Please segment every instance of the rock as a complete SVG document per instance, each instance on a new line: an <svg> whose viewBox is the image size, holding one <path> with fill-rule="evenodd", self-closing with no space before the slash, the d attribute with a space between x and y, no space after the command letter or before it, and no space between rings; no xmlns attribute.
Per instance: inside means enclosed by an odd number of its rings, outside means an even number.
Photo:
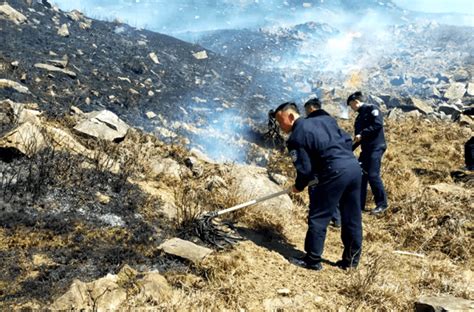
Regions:
<svg viewBox="0 0 474 312"><path fill-rule="evenodd" d="M155 134L160 138L176 138L178 135L174 132L166 128L160 127L156 127L154 130Z"/></svg>
<svg viewBox="0 0 474 312"><path fill-rule="evenodd" d="M124 122L116 115L110 111L106 110L96 111L85 114L86 119L81 122L74 127L74 130L92 137L104 139L110 141L115 141L120 140L124 138L129 128L129 126Z"/></svg>
<svg viewBox="0 0 474 312"><path fill-rule="evenodd" d="M30 94L28 87L22 85L21 84L11 80L5 79L0 79L0 89L12 89L20 93Z"/></svg>
<svg viewBox="0 0 474 312"><path fill-rule="evenodd" d="M405 112L406 117L411 117L416 119L421 117L422 115L423 114L419 111L417 110L414 110L410 111L406 113Z"/></svg>
<svg viewBox="0 0 474 312"><path fill-rule="evenodd" d="M194 53L193 54L194 57L199 60L203 59L207 59L208 57L207 53L204 49L203 51L201 51Z"/></svg>
<svg viewBox="0 0 474 312"><path fill-rule="evenodd" d="M415 311L420 312L433 312L456 311L474 311L474 301L455 297L448 295L444 295L442 296L421 296L415 304Z"/></svg>
<svg viewBox="0 0 474 312"><path fill-rule="evenodd" d="M101 204L105 205L109 203L110 201L110 197L99 192L96 192L95 196L96 196L97 201Z"/></svg>
<svg viewBox="0 0 474 312"><path fill-rule="evenodd" d="M0 19L3 19L8 20L18 25L23 23L26 22L27 18L22 14L7 4L9 3L4 2L0 7Z"/></svg>
<svg viewBox="0 0 474 312"><path fill-rule="evenodd" d="M377 96L369 94L367 98L367 103L376 105L377 106L381 108L384 108L385 104L384 100L381 98Z"/></svg>
<svg viewBox="0 0 474 312"><path fill-rule="evenodd" d="M88 19L85 19L85 20L79 23L79 25L80 29L85 30L90 29L92 25L92 20Z"/></svg>
<svg viewBox="0 0 474 312"><path fill-rule="evenodd" d="M108 274L108 275L92 283L92 285L88 285L88 289L91 297L95 299L95 304L97 308L97 311L106 311L117 310L123 306L127 299L127 293L125 289L119 286L119 279L117 275Z"/></svg>
<svg viewBox="0 0 474 312"><path fill-rule="evenodd" d="M400 76L396 76L390 80L390 84L394 86L400 86L404 84L405 82L404 78Z"/></svg>
<svg viewBox="0 0 474 312"><path fill-rule="evenodd" d="M160 64L159 60L157 56L154 52L153 52L149 54L149 56L155 64Z"/></svg>
<svg viewBox="0 0 474 312"><path fill-rule="evenodd" d="M229 186L230 189L234 189L236 194L240 198L242 202L275 193L282 190L282 188L269 179L267 170L266 169L254 166L244 166L236 165L232 167L231 175L233 179L232 185ZM270 213L282 217L288 217L293 207L293 203L288 195L282 195L260 203L252 210L261 213Z"/></svg>
<svg viewBox="0 0 474 312"><path fill-rule="evenodd" d="M150 111L145 113L147 114L146 115L148 119L152 119L156 117L157 116L154 112Z"/></svg>
<svg viewBox="0 0 474 312"><path fill-rule="evenodd" d="M55 266L58 265L45 254L36 254L32 256L33 265L36 266Z"/></svg>
<svg viewBox="0 0 474 312"><path fill-rule="evenodd" d="M50 65L41 63L38 63L34 65L37 68L44 69L48 71L64 73L65 74L72 78L76 78L76 76L77 76L75 72Z"/></svg>
<svg viewBox="0 0 474 312"><path fill-rule="evenodd" d="M277 292L279 295L288 296L291 292L291 290L287 288L280 288L282 289L278 289Z"/></svg>
<svg viewBox="0 0 474 312"><path fill-rule="evenodd" d="M402 111L402 110L398 108L394 108L390 110L387 116L387 118L391 120L395 120L401 117L403 112Z"/></svg>
<svg viewBox="0 0 474 312"><path fill-rule="evenodd" d="M80 11L76 10L72 10L72 11L65 14L72 20L76 22L80 21L84 16Z"/></svg>
<svg viewBox="0 0 474 312"><path fill-rule="evenodd" d="M69 37L70 34L69 31L67 24L62 24L60 28L59 28L57 33L59 33L57 34L63 37Z"/></svg>
<svg viewBox="0 0 474 312"><path fill-rule="evenodd" d="M35 124L31 122L27 121L10 131L0 138L0 148L12 148L17 150L23 154L29 156L33 155L42 149L46 146L45 139L41 131L41 128Z"/></svg>
<svg viewBox="0 0 474 312"><path fill-rule="evenodd" d="M459 118L458 122L460 126L466 126L470 127L474 126L474 120L472 116L461 114L459 117Z"/></svg>
<svg viewBox="0 0 474 312"><path fill-rule="evenodd" d="M156 303L160 303L171 298L172 290L166 280L160 273L155 271L149 272L139 273L126 264L117 275L109 274L104 277L94 281L87 283L78 280L74 280L67 292L53 302L49 308L55 311L59 310L98 311L111 311L126 310L140 308L150 308L150 304Z"/></svg>
<svg viewBox="0 0 474 312"><path fill-rule="evenodd" d="M453 74L452 79L457 82L464 82L469 80L470 78L469 72L466 70L461 68L461 69L458 70Z"/></svg>
<svg viewBox="0 0 474 312"><path fill-rule="evenodd" d="M165 278L158 272L147 272L144 277L136 282L140 291L140 293L136 295L135 301L140 305L149 306L149 302L161 302L169 300L171 297L172 289Z"/></svg>
<svg viewBox="0 0 474 312"><path fill-rule="evenodd" d="M162 249L166 253L180 257L188 260L196 264L200 263L203 259L213 252L213 250L205 247L199 246L191 242L177 238L173 238L166 241L159 246L159 249Z"/></svg>
<svg viewBox="0 0 474 312"><path fill-rule="evenodd" d="M438 82L444 82L448 83L449 81L449 77L445 74L438 73L436 76L436 77L438 80Z"/></svg>
<svg viewBox="0 0 474 312"><path fill-rule="evenodd" d="M19 124L29 121L35 124L39 124L39 120L38 116L42 113L37 111L38 105L35 103L20 103L14 102L8 99L0 101L0 111L7 116L10 122L15 122Z"/></svg>
<svg viewBox="0 0 474 312"><path fill-rule="evenodd" d="M185 159L185 165L192 171L194 176L200 177L202 175L203 171L204 170L202 166L199 162L195 157L189 157Z"/></svg>
<svg viewBox="0 0 474 312"><path fill-rule="evenodd" d="M428 88L425 93L427 97L437 98L441 98L442 96L438 89L434 86L432 86Z"/></svg>
<svg viewBox="0 0 474 312"><path fill-rule="evenodd" d="M464 83L452 83L448 88L445 93L444 96L444 98L451 100L455 100L460 99L463 97L466 92L466 88Z"/></svg>
<svg viewBox="0 0 474 312"><path fill-rule="evenodd" d="M467 88L467 95L472 96L474 96L474 83L468 83Z"/></svg>
<svg viewBox="0 0 474 312"><path fill-rule="evenodd" d="M170 158L163 158L161 159L153 159L149 162L150 168L149 173L152 178L162 177L163 176L172 181L181 181L181 166L174 160Z"/></svg>
<svg viewBox="0 0 474 312"><path fill-rule="evenodd" d="M67 55L64 55L62 59L61 60L53 59L47 61L51 63L53 64L53 65L58 67L63 68L67 67L69 59Z"/></svg>
<svg viewBox="0 0 474 312"><path fill-rule="evenodd" d="M433 190L439 193L450 194L461 194L467 192L468 192L468 190L460 186L450 184L446 183L438 183L440 184L426 186L428 189Z"/></svg>
<svg viewBox="0 0 474 312"><path fill-rule="evenodd" d="M415 84L426 83L424 82L428 79L426 78L428 77L422 76L418 77L412 77L411 80L412 78L412 83Z"/></svg>
<svg viewBox="0 0 474 312"><path fill-rule="evenodd" d="M414 107L420 112L424 114L434 113L432 112L434 111L431 105L430 105L419 99L412 97L410 98Z"/></svg>
<svg viewBox="0 0 474 312"><path fill-rule="evenodd" d="M64 149L70 152L92 158L94 157L94 151L90 150L85 147L70 134L62 129L51 127L46 127L45 130L55 146L59 148Z"/></svg>
<svg viewBox="0 0 474 312"><path fill-rule="evenodd" d="M442 104L437 107L438 112L442 112L447 115L451 115L453 119L455 119L459 116L461 112L456 106L447 104Z"/></svg>
<svg viewBox="0 0 474 312"><path fill-rule="evenodd" d="M91 310L94 306L93 298L91 298L88 288L87 284L79 280L74 280L71 285L68 291L57 299L51 306L50 308L54 310L67 310L74 309L87 311Z"/></svg>

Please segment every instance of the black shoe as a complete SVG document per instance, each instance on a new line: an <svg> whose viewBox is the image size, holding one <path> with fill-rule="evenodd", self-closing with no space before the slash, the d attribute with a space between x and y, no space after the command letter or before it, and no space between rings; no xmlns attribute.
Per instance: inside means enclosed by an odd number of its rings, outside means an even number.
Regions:
<svg viewBox="0 0 474 312"><path fill-rule="evenodd" d="M377 207L373 209L370 213L372 215L377 215L382 214L386 209L387 211L388 206L377 206Z"/></svg>
<svg viewBox="0 0 474 312"><path fill-rule="evenodd" d="M320 262L314 263L310 263L306 261L305 262L305 258L290 258L289 261L291 263L298 266L308 269L319 271L323 269L322 265Z"/></svg>
<svg viewBox="0 0 474 312"><path fill-rule="evenodd" d="M341 260L339 260L334 264L338 267L343 270L346 270L353 269L357 268L357 264L353 263L348 263L347 261Z"/></svg>

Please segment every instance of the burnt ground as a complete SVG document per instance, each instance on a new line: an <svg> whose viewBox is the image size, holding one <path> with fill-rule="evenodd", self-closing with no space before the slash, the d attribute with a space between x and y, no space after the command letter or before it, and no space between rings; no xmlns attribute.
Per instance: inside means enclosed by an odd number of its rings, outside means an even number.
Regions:
<svg viewBox="0 0 474 312"><path fill-rule="evenodd" d="M175 230L160 211L162 202L151 199L136 186L127 181L127 175L110 173L107 169L96 166L87 169L81 168L85 158L51 150L46 150L31 158L17 158L10 162L0 162L0 174L3 186L0 196L0 220L2 249L0 253L1 268L0 273L1 286L0 299L3 305L27 298L43 302L51 299L55 293L64 291L74 279L90 281L110 273L116 273L126 262L137 268L159 269L161 271L186 269L184 264L160 254L156 247L160 244L165 236L176 235ZM31 264L35 255L44 255L49 263ZM97 191L110 198L107 203L99 203L94 195ZM153 211L152 215L143 213L146 210Z"/></svg>
<svg viewBox="0 0 474 312"><path fill-rule="evenodd" d="M21 102L35 101L51 116L65 114L72 104L86 111L104 108L111 110L133 125L148 127L144 113L149 110L173 120L194 121L200 118L199 114L185 115L179 106L187 108L193 104L193 97L207 99L207 107L213 109L220 107L225 103L224 108L231 107L243 112L265 105L277 98L282 80L274 73L262 73L251 67L221 56L207 49L207 59L196 59L192 54L206 49L159 33L133 28L125 24L92 20L92 28L83 29L62 11L57 12L41 3L33 2L31 7L21 0L15 0L8 3L28 17L27 24L19 25L1 20L2 47L0 57L4 78L21 82L30 89L32 95L25 95L0 89L0 96ZM73 78L61 73L51 73L33 66L37 63L46 63L52 59L61 59L64 55L68 56L69 62L66 68L76 73L77 77ZM58 27L65 23L69 26L70 37L62 37L57 34ZM155 64L148 55L152 52L156 53L160 64ZM252 96L256 94L268 96L266 101ZM18 67L10 66L14 61L19 61ZM131 93L129 89L134 89L137 93ZM148 95L149 91L154 92L152 96ZM53 51L57 56L49 55Z"/></svg>

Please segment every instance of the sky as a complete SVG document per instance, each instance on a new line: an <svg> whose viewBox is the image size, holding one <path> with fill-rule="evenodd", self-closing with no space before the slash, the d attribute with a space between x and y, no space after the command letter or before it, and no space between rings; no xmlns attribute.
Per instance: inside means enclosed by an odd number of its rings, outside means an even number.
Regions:
<svg viewBox="0 0 474 312"><path fill-rule="evenodd" d="M453 13L451 12L461 13L474 14L474 0L392 0L399 6L406 9L420 11L430 13Z"/></svg>

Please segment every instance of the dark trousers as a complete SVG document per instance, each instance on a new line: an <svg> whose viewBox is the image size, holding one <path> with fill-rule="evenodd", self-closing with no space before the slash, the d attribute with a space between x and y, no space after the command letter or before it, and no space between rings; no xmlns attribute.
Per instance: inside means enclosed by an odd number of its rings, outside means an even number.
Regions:
<svg viewBox="0 0 474 312"><path fill-rule="evenodd" d="M472 137L465 143L464 150L464 154L465 162L467 170L469 170L473 171L474 169L474 137Z"/></svg>
<svg viewBox="0 0 474 312"><path fill-rule="evenodd" d="M359 161L363 170L362 182L361 189L361 208L365 209L367 194L368 183L370 185L376 206L387 206L387 198L383 183L380 174L381 165L382 157L387 147L383 146L370 149L363 149L359 157Z"/></svg>
<svg viewBox="0 0 474 312"><path fill-rule="evenodd" d="M341 218L341 237L344 247L342 260L356 266L359 260L362 246L362 227L360 201L361 173L360 167L355 159L353 161L349 161L344 168L334 169L326 176L320 177L320 182L317 187L310 190L310 205L308 219L308 229L305 240L305 250L307 254L307 261L311 263L321 262L325 239L328 225L336 210L338 205L340 210Z"/></svg>

